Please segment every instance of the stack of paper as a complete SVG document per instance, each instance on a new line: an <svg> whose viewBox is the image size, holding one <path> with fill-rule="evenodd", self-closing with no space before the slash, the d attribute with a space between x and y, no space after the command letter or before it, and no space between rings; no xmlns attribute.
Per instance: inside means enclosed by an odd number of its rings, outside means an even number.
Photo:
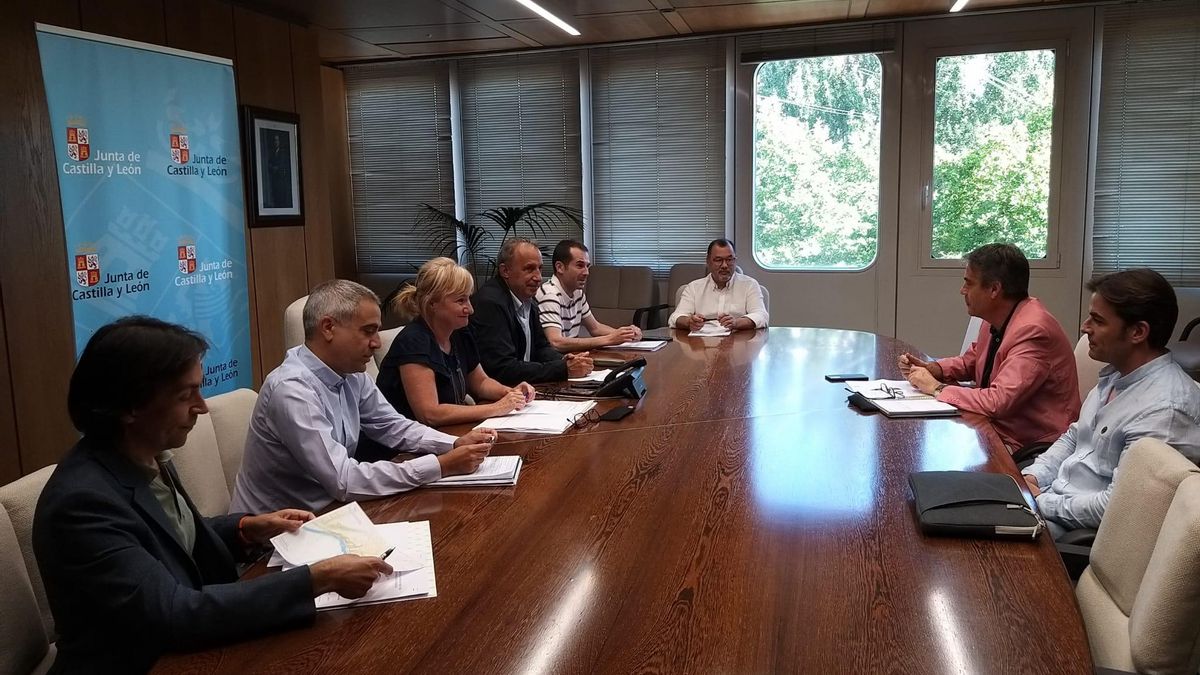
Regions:
<svg viewBox="0 0 1200 675"><path fill-rule="evenodd" d="M502 416L489 418L478 424L476 428L489 428L494 430L541 434L560 434L570 427L575 419L595 406L595 401L559 401L535 400L520 410L516 410Z"/></svg>
<svg viewBox="0 0 1200 675"><path fill-rule="evenodd" d="M905 380L873 380L869 381L846 382L846 389L859 394L868 399L887 417L916 417L957 415L958 411L954 406L937 400L933 397L922 393Z"/></svg>
<svg viewBox="0 0 1200 675"><path fill-rule="evenodd" d="M428 485L437 487L454 486L472 487L495 486L510 486L516 484L522 464L522 458L518 456L490 456L485 458L476 471L472 474L448 476Z"/></svg>
<svg viewBox="0 0 1200 675"><path fill-rule="evenodd" d="M610 369L602 369L600 370L595 370L591 373L585 376L567 379L569 382L578 384L591 383L602 383L611 371Z"/></svg>
<svg viewBox="0 0 1200 675"><path fill-rule="evenodd" d="M353 502L303 524L298 530L279 534L271 539L277 553L294 566L304 565L347 553L366 556L380 556L389 546L379 535L376 527L365 514L357 502Z"/></svg>
<svg viewBox="0 0 1200 675"><path fill-rule="evenodd" d="M421 598L437 597L431 536L429 521L382 524L377 527L378 531L395 550L386 560L395 570L390 576L379 579L363 597L358 599L349 599L332 592L315 597L315 608L319 611Z"/></svg>
<svg viewBox="0 0 1200 675"><path fill-rule="evenodd" d="M727 336L731 334L731 329L723 326L718 322L712 321L707 321L699 329L692 331L687 335L690 337L716 337Z"/></svg>
<svg viewBox="0 0 1200 675"><path fill-rule="evenodd" d="M328 593L315 598L316 609L322 610L424 597L437 596L433 562L432 543L428 521L374 525L355 501L306 523L296 532L279 534L271 540L276 549L268 563L269 567L281 566L284 570L316 563L331 557L347 553L378 556L391 549L386 561L394 570L390 576L379 579L363 598L351 600L334 593Z"/></svg>
<svg viewBox="0 0 1200 675"><path fill-rule="evenodd" d="M874 400L879 399L901 398L908 399L927 399L932 398L916 389L908 380L890 380L880 379L865 381L849 381L845 383L845 388L850 391L862 394L866 398Z"/></svg>
<svg viewBox="0 0 1200 675"><path fill-rule="evenodd" d="M665 346L668 342L657 339L652 339L650 340L634 341L623 343L618 345L602 347L601 349L623 350L634 351L644 351L653 352Z"/></svg>

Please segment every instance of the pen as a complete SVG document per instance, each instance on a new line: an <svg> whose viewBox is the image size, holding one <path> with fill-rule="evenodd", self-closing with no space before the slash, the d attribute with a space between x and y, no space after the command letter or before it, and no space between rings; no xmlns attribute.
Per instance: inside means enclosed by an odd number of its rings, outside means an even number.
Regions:
<svg viewBox="0 0 1200 675"><path fill-rule="evenodd" d="M387 550L380 556L381 560L385 560L392 554L396 547L392 547Z"/></svg>

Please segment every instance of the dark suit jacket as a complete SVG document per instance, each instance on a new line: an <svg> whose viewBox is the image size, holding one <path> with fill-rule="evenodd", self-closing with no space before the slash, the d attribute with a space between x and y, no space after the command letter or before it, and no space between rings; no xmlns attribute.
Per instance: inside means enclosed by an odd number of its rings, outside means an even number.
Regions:
<svg viewBox="0 0 1200 675"><path fill-rule="evenodd" d="M149 485L149 479L135 465L112 449L95 447L87 438L80 441L57 467L40 495L34 518L33 545L59 636L56 661L51 672L128 673L148 671L161 652L196 649L312 621L315 611L307 566L239 583L232 552L242 550L237 540L237 522L242 514L207 519L200 516L190 498L185 497L194 517L197 535L191 556L185 551Z"/></svg>
<svg viewBox="0 0 1200 675"><path fill-rule="evenodd" d="M504 384L512 386L524 381L534 383L567 380L567 366L565 360L549 343L541 326L537 303L532 303L530 321L532 344L529 363L522 360L526 344L523 330L518 322L510 291L499 277L493 277L481 285L472 298L474 309L470 324L484 371L490 376Z"/></svg>

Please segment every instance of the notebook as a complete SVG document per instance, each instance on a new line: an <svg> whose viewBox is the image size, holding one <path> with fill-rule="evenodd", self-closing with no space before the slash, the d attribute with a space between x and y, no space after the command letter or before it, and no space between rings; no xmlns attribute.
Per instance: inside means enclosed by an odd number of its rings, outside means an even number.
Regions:
<svg viewBox="0 0 1200 675"><path fill-rule="evenodd" d="M891 418L953 416L960 413L955 407L922 393L905 380L880 380L845 382L845 389L854 393L849 398L850 403L861 410L867 411L876 410Z"/></svg>
<svg viewBox="0 0 1200 675"><path fill-rule="evenodd" d="M474 487L497 486L511 486L516 484L523 462L521 456L490 456L485 458L477 470L473 474L447 476L427 485L427 487Z"/></svg>

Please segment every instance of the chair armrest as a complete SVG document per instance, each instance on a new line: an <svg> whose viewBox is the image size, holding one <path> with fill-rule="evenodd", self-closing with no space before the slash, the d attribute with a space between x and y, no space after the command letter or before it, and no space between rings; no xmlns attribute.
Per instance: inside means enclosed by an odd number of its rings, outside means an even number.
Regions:
<svg viewBox="0 0 1200 675"><path fill-rule="evenodd" d="M1187 341L1192 330L1198 325L1200 325L1200 316L1191 320L1184 328L1180 336L1180 341Z"/></svg>
<svg viewBox="0 0 1200 675"><path fill-rule="evenodd" d="M632 321L634 325L644 329L650 329L649 323L652 316L656 316L653 314L670 306L666 304L660 304L639 308L635 310Z"/></svg>
<svg viewBox="0 0 1200 675"><path fill-rule="evenodd" d="M1135 673L1116 669L1096 666L1095 669L1095 675L1135 675Z"/></svg>
<svg viewBox="0 0 1200 675"><path fill-rule="evenodd" d="M1090 546L1086 546L1060 543L1056 542L1055 545L1058 551L1069 576L1073 581L1078 580L1085 568L1089 565L1091 548Z"/></svg>
<svg viewBox="0 0 1200 675"><path fill-rule="evenodd" d="M1052 443L1044 442L1027 444L1020 448L1012 454L1012 459L1018 468L1025 468L1033 463L1037 457L1051 447Z"/></svg>

